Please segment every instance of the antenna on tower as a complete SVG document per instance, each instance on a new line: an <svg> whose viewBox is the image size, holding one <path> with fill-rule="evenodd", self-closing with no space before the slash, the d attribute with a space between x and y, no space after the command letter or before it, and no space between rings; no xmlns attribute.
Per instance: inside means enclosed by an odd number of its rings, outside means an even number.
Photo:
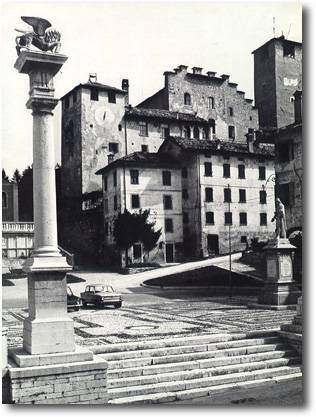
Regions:
<svg viewBox="0 0 316 417"><path fill-rule="evenodd" d="M275 17L273 17L273 36L275 39Z"/></svg>
<svg viewBox="0 0 316 417"><path fill-rule="evenodd" d="M288 39L291 28L291 24L290 23L289 29L287 34L286 39Z"/></svg>

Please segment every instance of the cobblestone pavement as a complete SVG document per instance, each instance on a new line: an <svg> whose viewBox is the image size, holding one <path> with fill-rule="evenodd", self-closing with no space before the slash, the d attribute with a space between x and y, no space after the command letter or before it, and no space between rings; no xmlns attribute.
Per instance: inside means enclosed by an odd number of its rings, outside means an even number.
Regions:
<svg viewBox="0 0 316 417"><path fill-rule="evenodd" d="M158 339L166 337L215 333L222 333L243 332L255 330L276 329L282 324L291 322L296 312L290 310L278 311L255 309L247 309L247 303L256 300L249 297L237 297L230 300L225 297L211 297L188 300L172 300L157 304L138 304L126 305L119 309L114 309L110 307L99 309L91 308L69 313L74 320L76 344L88 346L120 342L125 342L146 339ZM28 314L27 309L12 308L3 311L3 326L8 327L8 346L22 346L22 321Z"/></svg>

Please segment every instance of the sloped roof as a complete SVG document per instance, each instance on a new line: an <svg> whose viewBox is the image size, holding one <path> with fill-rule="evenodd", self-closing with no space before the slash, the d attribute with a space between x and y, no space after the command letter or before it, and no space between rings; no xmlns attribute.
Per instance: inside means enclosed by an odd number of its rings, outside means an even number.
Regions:
<svg viewBox="0 0 316 417"><path fill-rule="evenodd" d="M188 113L174 112L168 110L162 109L150 108L132 107L127 109L125 114L127 117L146 118L157 118L159 119L183 121L208 124L206 120L193 114Z"/></svg>
<svg viewBox="0 0 316 417"><path fill-rule="evenodd" d="M81 83L76 86L71 90L62 96L60 99L62 99L67 96L67 95L80 88L96 88L100 90L107 91L111 91L116 92L120 94L126 94L127 92L121 89L107 85L97 82L87 82L85 83Z"/></svg>

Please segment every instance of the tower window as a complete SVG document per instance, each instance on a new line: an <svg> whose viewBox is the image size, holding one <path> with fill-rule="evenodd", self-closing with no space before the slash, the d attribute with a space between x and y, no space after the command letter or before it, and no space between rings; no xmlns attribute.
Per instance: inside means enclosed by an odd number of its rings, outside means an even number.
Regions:
<svg viewBox="0 0 316 417"><path fill-rule="evenodd" d="M208 109L214 109L215 102L214 97L208 97Z"/></svg>
<svg viewBox="0 0 316 417"><path fill-rule="evenodd" d="M185 93L184 96L184 104L187 105L191 106L191 97L189 93Z"/></svg>
<svg viewBox="0 0 316 417"><path fill-rule="evenodd" d="M233 117L234 115L233 107L228 107L228 112L230 117Z"/></svg>
<svg viewBox="0 0 316 417"><path fill-rule="evenodd" d="M93 101L99 101L99 91L97 89L93 88L90 91L90 99Z"/></svg>
<svg viewBox="0 0 316 417"><path fill-rule="evenodd" d="M295 56L295 49L294 44L293 44L289 42L284 42L283 47L283 55L286 57L294 58Z"/></svg>
<svg viewBox="0 0 316 417"><path fill-rule="evenodd" d="M115 92L111 91L108 91L108 102L111 103L116 103L116 96Z"/></svg>
<svg viewBox="0 0 316 417"><path fill-rule="evenodd" d="M228 129L228 134L229 138L234 139L235 139L235 126L229 126Z"/></svg>
<svg viewBox="0 0 316 417"><path fill-rule="evenodd" d="M109 145L109 152L114 154L118 153L118 143L110 142Z"/></svg>

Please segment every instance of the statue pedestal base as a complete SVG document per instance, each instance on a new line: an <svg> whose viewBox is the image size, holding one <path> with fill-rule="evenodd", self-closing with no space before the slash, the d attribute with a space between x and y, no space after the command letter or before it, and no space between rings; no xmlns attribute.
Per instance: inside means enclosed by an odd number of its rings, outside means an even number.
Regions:
<svg viewBox="0 0 316 417"><path fill-rule="evenodd" d="M258 304L269 306L296 306L297 300L301 293L297 287L297 285L293 280L293 272L292 255L295 248L287 239L280 239L278 238L268 244L264 249L266 252L266 279L263 291L258 298Z"/></svg>

